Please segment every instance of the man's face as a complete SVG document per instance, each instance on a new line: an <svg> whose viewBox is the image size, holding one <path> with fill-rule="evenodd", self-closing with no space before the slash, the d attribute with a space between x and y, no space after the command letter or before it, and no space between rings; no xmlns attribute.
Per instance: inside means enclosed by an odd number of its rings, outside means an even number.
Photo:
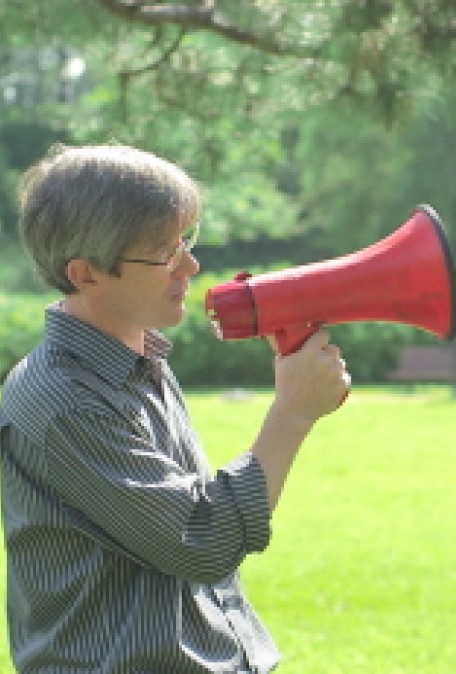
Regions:
<svg viewBox="0 0 456 674"><path fill-rule="evenodd" d="M159 248L145 244L137 244L126 251L120 263L120 277L104 275L101 290L101 306L105 309L111 320L118 324L128 325L130 330L142 330L146 328L163 328L177 324L182 318L185 312L185 299L188 291L189 279L199 271L199 264L190 252L183 249L177 265L173 270L166 263L182 242L181 234L174 234L167 243ZM148 265L147 261L161 264Z"/></svg>

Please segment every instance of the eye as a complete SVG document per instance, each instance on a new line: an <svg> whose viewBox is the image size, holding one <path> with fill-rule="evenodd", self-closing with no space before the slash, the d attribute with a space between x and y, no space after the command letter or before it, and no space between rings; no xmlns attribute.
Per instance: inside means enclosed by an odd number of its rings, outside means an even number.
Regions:
<svg viewBox="0 0 456 674"><path fill-rule="evenodd" d="M148 254L153 255L161 259L166 260L174 255L176 251L180 244L179 241L170 241L172 242L162 244L159 248L155 247L150 251L148 251Z"/></svg>
<svg viewBox="0 0 456 674"><path fill-rule="evenodd" d="M166 255L166 259L170 260L171 259L175 256L181 246L181 242L177 242L179 243L175 244L171 247L167 248Z"/></svg>

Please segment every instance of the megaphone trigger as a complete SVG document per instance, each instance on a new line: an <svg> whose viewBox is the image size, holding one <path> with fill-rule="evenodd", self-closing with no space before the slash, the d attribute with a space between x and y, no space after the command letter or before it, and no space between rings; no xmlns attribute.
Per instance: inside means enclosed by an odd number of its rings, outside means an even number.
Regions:
<svg viewBox="0 0 456 674"><path fill-rule="evenodd" d="M303 346L309 337L317 331L320 326L304 320L303 322L290 325L285 328L278 329L274 334L278 352L282 355L287 355L296 351Z"/></svg>

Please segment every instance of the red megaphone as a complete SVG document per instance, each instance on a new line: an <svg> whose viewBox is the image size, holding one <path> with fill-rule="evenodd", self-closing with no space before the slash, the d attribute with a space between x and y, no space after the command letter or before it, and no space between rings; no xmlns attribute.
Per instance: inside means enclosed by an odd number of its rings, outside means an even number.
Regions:
<svg viewBox="0 0 456 674"><path fill-rule="evenodd" d="M441 219L430 206L424 205L417 208L403 225L391 235L363 250L335 259L253 276L245 272L237 275L232 281L208 289L205 302L206 312L217 336L222 339L237 339L255 336L275 336L279 352L285 355L297 350L320 325L360 321L386 321L407 324L421 328L439 337L449 339L455 335L454 266L450 248Z"/></svg>

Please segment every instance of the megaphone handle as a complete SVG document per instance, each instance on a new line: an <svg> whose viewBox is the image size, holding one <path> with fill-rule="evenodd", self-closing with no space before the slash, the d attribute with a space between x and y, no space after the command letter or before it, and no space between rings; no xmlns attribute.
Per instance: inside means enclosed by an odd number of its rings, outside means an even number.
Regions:
<svg viewBox="0 0 456 674"><path fill-rule="evenodd" d="M288 355L298 350L307 340L312 334L318 330L319 325L305 322L305 324L298 324L277 330L274 335L279 355Z"/></svg>
<svg viewBox="0 0 456 674"><path fill-rule="evenodd" d="M306 323L305 326L300 325L295 325L286 329L281 329L275 332L275 340L278 351L281 355L288 355L298 350L312 334L318 330L319 325ZM339 407L344 404L350 392L348 389L339 403Z"/></svg>

